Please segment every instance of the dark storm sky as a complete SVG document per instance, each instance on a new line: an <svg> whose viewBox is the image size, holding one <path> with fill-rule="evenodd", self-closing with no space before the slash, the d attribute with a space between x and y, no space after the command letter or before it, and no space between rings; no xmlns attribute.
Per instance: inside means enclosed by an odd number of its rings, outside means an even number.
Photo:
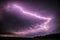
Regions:
<svg viewBox="0 0 60 40"><path fill-rule="evenodd" d="M32 22L27 20L24 20L21 18L21 20L19 20L19 18L17 18L16 16L13 16L13 15L9 14L6 13L6 12L4 12L5 10L3 9L3 5L6 5L8 3L8 1L0 1L0 10L1 10L3 17L3 19L2 20L0 20L0 33L5 31L4 30L6 30L7 28L11 28L12 27L13 30L14 28L18 28L13 26L25 26L25 25L28 26L33 23ZM47 9L47 10L50 9L52 11L56 13L53 13L56 16L56 22L55 22L57 26L57 30L55 30L59 32L60 26L59 26L59 15L58 14L60 14L58 13L58 2L57 1L39 1L39 0L33 0L33 1L32 0L28 0L28 1L26 0L26 1L20 1L21 3L29 4L31 6L35 8L38 8L40 11L41 9ZM12 1L9 1L9 2L12 2ZM14 20L17 20L14 22ZM10 27L8 27L9 25ZM22 24L20 25L20 24ZM1 9L2 8L2 9ZM3 9L3 10L2 9ZM10 16L11 15L11 16Z"/></svg>

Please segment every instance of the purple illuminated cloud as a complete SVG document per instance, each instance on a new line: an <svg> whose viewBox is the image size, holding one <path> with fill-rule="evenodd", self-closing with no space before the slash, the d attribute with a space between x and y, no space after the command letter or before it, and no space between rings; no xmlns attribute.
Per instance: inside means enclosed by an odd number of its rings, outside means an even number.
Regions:
<svg viewBox="0 0 60 40"><path fill-rule="evenodd" d="M49 17L47 18L48 17L44 17L40 15L35 14L25 11L24 10L22 7L16 4L13 4L12 7L16 9L18 9L18 11L23 13L24 14L29 15L33 17L35 17L39 19L45 20L47 21L41 24L35 24L37 25L33 27L35 28L31 28L30 26L30 29L28 29L21 31L20 30L16 32L17 31L13 31L13 33L17 35L24 36L31 33L36 33L44 31L48 31L49 29L49 24L48 26L49 22L53 19ZM10 8L10 6L6 7L9 8Z"/></svg>

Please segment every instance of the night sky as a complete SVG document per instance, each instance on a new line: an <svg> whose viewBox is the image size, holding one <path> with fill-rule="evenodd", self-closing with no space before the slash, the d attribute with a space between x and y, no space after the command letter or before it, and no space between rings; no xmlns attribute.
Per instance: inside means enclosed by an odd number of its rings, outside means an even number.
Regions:
<svg viewBox="0 0 60 40"><path fill-rule="evenodd" d="M51 22L50 20L51 24L48 26L52 28L48 30L52 30L51 34L52 32L52 34L56 33L60 33L59 29L60 31L59 20L60 22L59 17L58 8L59 10L58 6L58 2L56 1L45 1L33 0L29 0L23 1L25 0L20 1L16 1L12 0L14 1L0 1L0 33L7 33L13 31L11 30L15 31L22 30L29 29L30 25L33 29L34 27L32 26L35 26L37 24L41 24L45 22L47 20L43 20L29 16L30 15L26 15L24 14L23 16L23 13L18 11L18 9L14 10L7 11L6 7L7 9L7 5L11 4L9 5L16 3L18 3L20 7L22 4L22 8L23 8L29 12L31 12L35 13L36 12L39 16L40 14L43 15L45 17L49 17L53 18ZM31 35L28 34L28 36L34 35L32 36L37 35L42 34L40 33L39 33L37 34L37 33L33 35L33 33L29 34ZM12 9L13 9L13 8L12 7ZM16 12L16 10L17 10L17 11ZM46 11L46 12L45 13L45 11ZM20 14L19 15L19 13L20 13ZM43 34L44 34L44 33L43 32Z"/></svg>

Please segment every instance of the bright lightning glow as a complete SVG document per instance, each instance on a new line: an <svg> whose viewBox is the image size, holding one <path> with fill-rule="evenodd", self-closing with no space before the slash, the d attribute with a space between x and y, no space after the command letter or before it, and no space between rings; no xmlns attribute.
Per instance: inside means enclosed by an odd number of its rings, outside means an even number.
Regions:
<svg viewBox="0 0 60 40"><path fill-rule="evenodd" d="M15 4L14 3L13 7L18 9L18 11L20 11L25 14L32 16L33 16L40 19L47 20L47 21L42 24L38 25L37 25L33 28L31 28L27 30L15 32L13 32L14 34L25 35L30 33L34 33L42 31L42 30L47 31L49 29L48 24L50 22L51 18L42 17L42 16L35 14L28 12L23 10L23 8ZM36 29L35 30L35 28L36 28Z"/></svg>

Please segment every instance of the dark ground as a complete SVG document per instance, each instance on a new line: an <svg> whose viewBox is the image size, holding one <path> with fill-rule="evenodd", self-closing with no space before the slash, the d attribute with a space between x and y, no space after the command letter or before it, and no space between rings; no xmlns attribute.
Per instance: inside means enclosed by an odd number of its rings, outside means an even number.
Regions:
<svg viewBox="0 0 60 40"><path fill-rule="evenodd" d="M44 36L39 36L32 38L27 38L15 37L0 37L0 39L3 39L6 40L4 39L9 40L9 39L12 40L10 39L17 40L60 40L60 34L53 34Z"/></svg>

